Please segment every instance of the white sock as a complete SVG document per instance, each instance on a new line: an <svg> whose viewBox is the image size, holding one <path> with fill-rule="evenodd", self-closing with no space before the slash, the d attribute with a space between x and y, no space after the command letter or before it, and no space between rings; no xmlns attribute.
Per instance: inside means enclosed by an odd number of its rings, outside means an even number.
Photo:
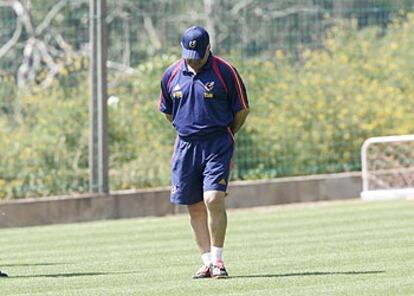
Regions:
<svg viewBox="0 0 414 296"><path fill-rule="evenodd" d="M211 253L209 252L205 252L207 253L203 253L201 257L202 257L203 264L207 266L209 266L211 262Z"/></svg>
<svg viewBox="0 0 414 296"><path fill-rule="evenodd" d="M211 261L213 262L222 261L222 257L223 249L224 248L220 247L211 246Z"/></svg>

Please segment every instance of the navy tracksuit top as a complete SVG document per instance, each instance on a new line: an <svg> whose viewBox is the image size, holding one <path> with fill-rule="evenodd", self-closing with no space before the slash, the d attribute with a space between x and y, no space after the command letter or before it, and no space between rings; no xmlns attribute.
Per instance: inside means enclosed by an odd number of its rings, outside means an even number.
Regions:
<svg viewBox="0 0 414 296"><path fill-rule="evenodd" d="M243 109L248 108L248 101L244 84L236 69L226 61L210 53L208 60L199 73L195 74L189 71L187 65L183 59L181 59L172 65L164 72L161 82L161 90L159 106L159 110L164 113L172 115L172 122L179 136L184 139L195 139L226 131L231 124L236 113Z"/></svg>

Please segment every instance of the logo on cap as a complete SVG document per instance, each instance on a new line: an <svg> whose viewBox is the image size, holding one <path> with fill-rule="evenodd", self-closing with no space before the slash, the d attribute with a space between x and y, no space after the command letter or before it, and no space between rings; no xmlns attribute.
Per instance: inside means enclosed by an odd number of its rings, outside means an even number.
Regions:
<svg viewBox="0 0 414 296"><path fill-rule="evenodd" d="M189 42L189 48L193 49L196 48L196 42L197 44L196 40L193 40Z"/></svg>

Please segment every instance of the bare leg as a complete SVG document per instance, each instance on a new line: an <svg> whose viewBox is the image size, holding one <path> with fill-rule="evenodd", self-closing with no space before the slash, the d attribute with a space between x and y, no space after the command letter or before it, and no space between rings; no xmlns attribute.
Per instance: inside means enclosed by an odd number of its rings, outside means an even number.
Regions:
<svg viewBox="0 0 414 296"><path fill-rule="evenodd" d="M212 246L223 248L226 233L227 223L227 216L225 206L225 192L219 191L208 191L204 193L204 201L207 208L208 218L208 224Z"/></svg>
<svg viewBox="0 0 414 296"><path fill-rule="evenodd" d="M210 252L210 237L208 225L207 220L207 210L205 205L203 201L192 205L187 206L189 214L190 214L191 224L196 242L201 254L208 252Z"/></svg>

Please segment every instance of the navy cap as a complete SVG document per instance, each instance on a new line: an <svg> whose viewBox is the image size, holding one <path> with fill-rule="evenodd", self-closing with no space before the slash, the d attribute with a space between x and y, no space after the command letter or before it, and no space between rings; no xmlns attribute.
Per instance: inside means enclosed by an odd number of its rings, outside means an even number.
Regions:
<svg viewBox="0 0 414 296"><path fill-rule="evenodd" d="M183 34L181 43L182 49L182 57L185 59L202 59L204 56L207 48L209 44L209 35L207 31L203 27L199 26L192 26L186 30Z"/></svg>

